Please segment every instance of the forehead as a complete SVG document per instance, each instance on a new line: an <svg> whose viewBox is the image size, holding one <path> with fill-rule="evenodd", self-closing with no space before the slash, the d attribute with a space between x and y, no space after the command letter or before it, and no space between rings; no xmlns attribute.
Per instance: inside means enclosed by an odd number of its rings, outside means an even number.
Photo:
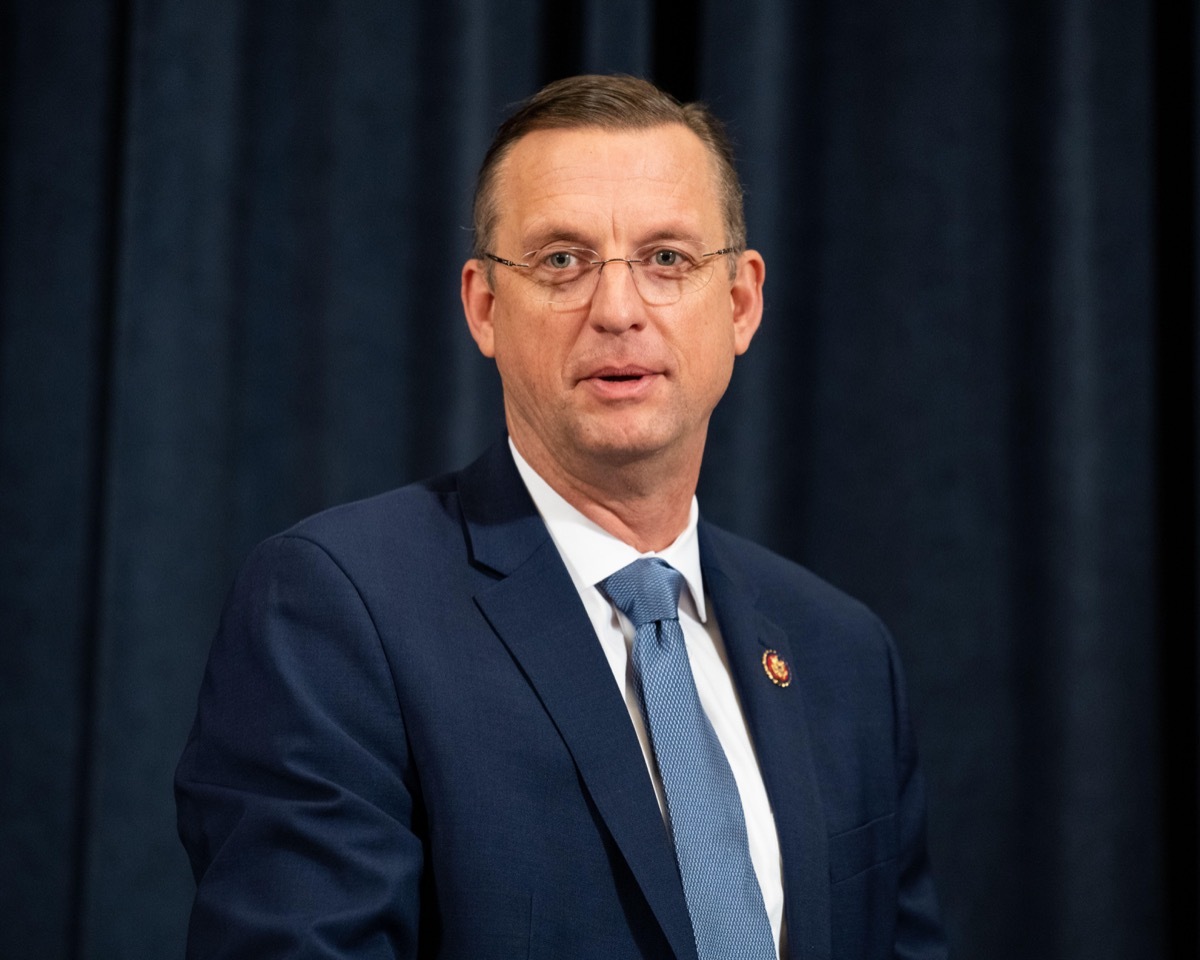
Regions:
<svg viewBox="0 0 1200 960"><path fill-rule="evenodd" d="M609 240L625 244L666 234L696 235L694 239L720 243L724 232L715 161L701 140L684 125L671 124L644 129L612 130L591 127L532 131L515 143L499 167L496 188L498 240L530 244L567 232L596 244Z"/></svg>

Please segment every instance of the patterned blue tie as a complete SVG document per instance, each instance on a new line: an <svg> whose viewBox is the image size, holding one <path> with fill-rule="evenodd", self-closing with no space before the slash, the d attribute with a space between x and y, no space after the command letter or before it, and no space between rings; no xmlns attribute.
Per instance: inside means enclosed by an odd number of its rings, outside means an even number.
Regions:
<svg viewBox="0 0 1200 960"><path fill-rule="evenodd" d="M700 960L776 960L773 935L750 856L742 806L734 777L722 748L698 698L678 617L678 601L683 575L660 559L642 558L607 577L601 585L614 604L625 613L635 627L632 658L643 710L664 791L675 851Z"/></svg>

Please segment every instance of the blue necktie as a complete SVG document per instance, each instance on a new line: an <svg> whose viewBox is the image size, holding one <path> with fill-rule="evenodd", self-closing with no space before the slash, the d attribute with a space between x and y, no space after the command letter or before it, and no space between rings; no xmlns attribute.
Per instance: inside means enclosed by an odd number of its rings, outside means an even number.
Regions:
<svg viewBox="0 0 1200 960"><path fill-rule="evenodd" d="M607 577L601 585L614 604L625 613L635 628L632 658L643 710L664 791L675 851L700 960L776 960L775 944L760 889L750 857L744 815L734 777L722 748L699 701L678 618L678 601L683 576L663 560L642 558Z"/></svg>

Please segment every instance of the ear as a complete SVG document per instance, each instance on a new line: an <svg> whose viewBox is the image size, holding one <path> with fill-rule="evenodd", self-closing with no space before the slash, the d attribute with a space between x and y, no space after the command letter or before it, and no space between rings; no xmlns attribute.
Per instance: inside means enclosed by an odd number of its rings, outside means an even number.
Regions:
<svg viewBox="0 0 1200 960"><path fill-rule="evenodd" d="M490 358L495 357L493 314L495 299L489 280L487 267L484 261L477 259L471 259L464 264L461 277L461 297L468 326L472 336L482 354Z"/></svg>
<svg viewBox="0 0 1200 960"><path fill-rule="evenodd" d="M763 285L765 281L765 263L761 255L755 250L746 250L738 257L737 268L730 293L733 316L735 353L739 355L745 353L761 322L763 309Z"/></svg>

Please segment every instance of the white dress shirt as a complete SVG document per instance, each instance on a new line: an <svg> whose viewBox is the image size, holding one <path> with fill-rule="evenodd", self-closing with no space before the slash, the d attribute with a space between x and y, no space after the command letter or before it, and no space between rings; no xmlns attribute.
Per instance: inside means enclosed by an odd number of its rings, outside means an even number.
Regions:
<svg viewBox="0 0 1200 960"><path fill-rule="evenodd" d="M781 857L773 815L728 665L726 652L716 619L708 613L700 566L697 532L698 504L693 496L687 526L677 539L663 551L641 554L587 518L552 489L521 456L509 438L509 445L519 472L563 560L596 633L622 695L642 749L646 765L665 820L665 798L638 699L630 653L635 630L628 619L597 586L610 575L642 556L659 556L682 574L686 588L680 592L679 619L699 699L729 762L738 789L745 818L751 857L779 953L784 919Z"/></svg>

